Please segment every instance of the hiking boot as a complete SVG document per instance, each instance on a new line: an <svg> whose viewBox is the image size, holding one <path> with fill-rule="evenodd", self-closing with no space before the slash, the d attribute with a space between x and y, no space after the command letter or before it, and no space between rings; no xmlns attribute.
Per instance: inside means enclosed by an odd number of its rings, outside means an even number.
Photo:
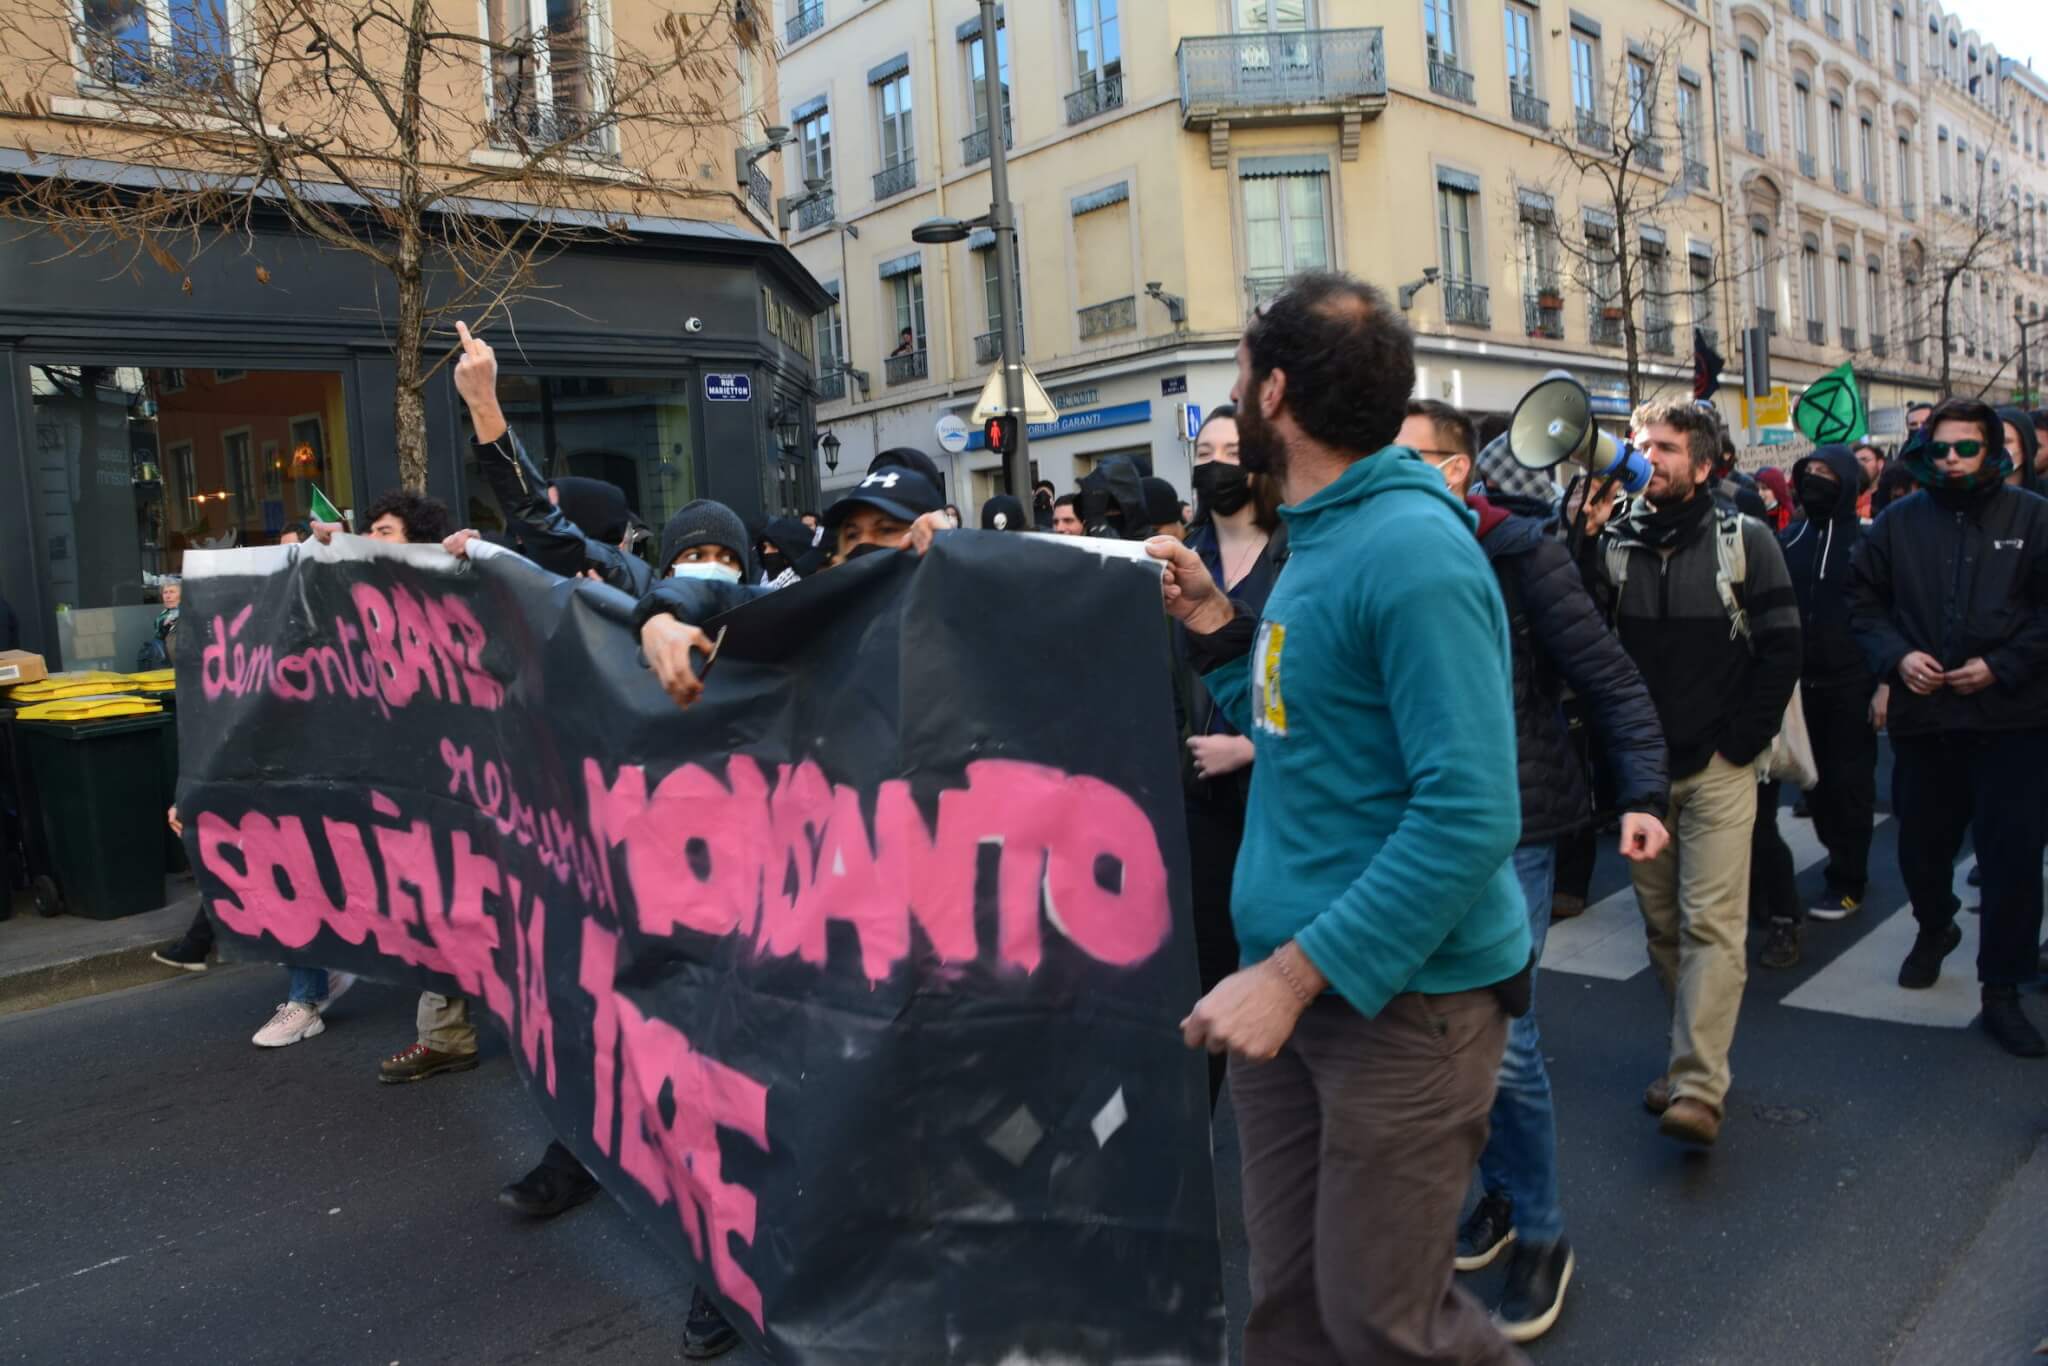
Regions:
<svg viewBox="0 0 2048 1366"><path fill-rule="evenodd" d="M1575 1270L1575 1259L1567 1239L1540 1244L1520 1243L1513 1250L1501 1303L1492 1315L1496 1327L1510 1342L1525 1343L1540 1337L1553 1326L1561 1310L1564 1295Z"/></svg>
<svg viewBox="0 0 2048 1366"><path fill-rule="evenodd" d="M1923 928L1919 931L1913 947L1900 967L1897 980L1901 987L1918 990L1930 988L1938 981L1942 961L1962 942L1962 931L1952 923L1940 932L1931 932Z"/></svg>
<svg viewBox="0 0 2048 1366"><path fill-rule="evenodd" d="M1585 897L1570 893L1554 893L1551 914L1552 922L1567 920L1581 915L1586 909L1587 903Z"/></svg>
<svg viewBox="0 0 2048 1366"><path fill-rule="evenodd" d="M740 1337L721 1312L699 1289L695 1289L685 1327L682 1350L685 1358L691 1360L706 1360L723 1355L740 1345Z"/></svg>
<svg viewBox="0 0 2048 1366"><path fill-rule="evenodd" d="M536 1219L552 1218L591 1199L600 1188L598 1182L584 1169L568 1170L543 1161L519 1180L504 1187L497 1196L500 1205L519 1214Z"/></svg>
<svg viewBox="0 0 2048 1366"><path fill-rule="evenodd" d="M1848 918L1861 908L1863 898L1829 890L1809 907L1809 915L1816 919L1827 921L1838 921Z"/></svg>
<svg viewBox="0 0 2048 1366"><path fill-rule="evenodd" d="M1458 1231L1455 1264L1456 1270L1463 1272L1474 1271L1490 1265L1515 1238L1512 1222L1512 1201L1504 1194L1489 1192L1484 1194Z"/></svg>
<svg viewBox="0 0 2048 1366"><path fill-rule="evenodd" d="M210 933L202 934L196 925L187 929L180 939L151 953L150 958L158 963L185 971L197 973L206 971L212 942Z"/></svg>
<svg viewBox="0 0 2048 1366"><path fill-rule="evenodd" d="M1646 1110L1655 1115L1663 1115L1672 1103L1669 1076L1660 1076L1647 1087L1643 1097L1643 1103Z"/></svg>
<svg viewBox="0 0 2048 1366"><path fill-rule="evenodd" d="M437 1050L417 1042L398 1054L384 1060L380 1065L380 1081L387 1083L416 1082L444 1072L466 1071L479 1066L479 1056L474 1050L464 1053L450 1053Z"/></svg>
<svg viewBox="0 0 2048 1366"><path fill-rule="evenodd" d="M1760 965L1768 969L1788 969L1797 965L1801 956L1801 934L1799 925L1790 919L1773 919L1770 923L1768 937L1760 956Z"/></svg>
<svg viewBox="0 0 2048 1366"><path fill-rule="evenodd" d="M1711 1106L1694 1098L1681 1096L1673 1099L1660 1121L1660 1132L1679 1141L1701 1147L1711 1146L1716 1142L1722 1120L1721 1114Z"/></svg>
<svg viewBox="0 0 2048 1366"><path fill-rule="evenodd" d="M255 1033L251 1041L258 1047L271 1048L287 1046L318 1035L324 1031L325 1025L315 1004L303 1002L288 1002L279 1006L270 1021Z"/></svg>
<svg viewBox="0 0 2048 1366"><path fill-rule="evenodd" d="M1982 988L1982 1023L1985 1031L2009 1053L2017 1057L2037 1058L2048 1055L2048 1043L2028 1019L2021 1006L2016 987L1987 985Z"/></svg>

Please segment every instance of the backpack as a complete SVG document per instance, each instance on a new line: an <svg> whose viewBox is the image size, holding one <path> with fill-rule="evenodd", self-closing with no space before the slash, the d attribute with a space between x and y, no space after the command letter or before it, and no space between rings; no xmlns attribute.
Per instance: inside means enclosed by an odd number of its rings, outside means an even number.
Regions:
<svg viewBox="0 0 2048 1366"><path fill-rule="evenodd" d="M1744 515L1737 511L1717 507L1715 511L1716 575L1717 592L1731 623L1731 639L1739 637L1747 643L1750 638L1750 625L1739 591L1746 579L1746 553L1742 529ZM1604 547L1605 563L1609 579L1614 585L1614 613L1617 618L1628 571L1629 547L1610 540Z"/></svg>

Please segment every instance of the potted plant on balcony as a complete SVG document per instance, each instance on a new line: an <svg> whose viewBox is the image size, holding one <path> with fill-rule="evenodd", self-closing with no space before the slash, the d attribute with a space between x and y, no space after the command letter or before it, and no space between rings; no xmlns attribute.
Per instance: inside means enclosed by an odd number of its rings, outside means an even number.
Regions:
<svg viewBox="0 0 2048 1366"><path fill-rule="evenodd" d="M1600 314L1603 320L1619 322L1624 315L1624 309L1618 305L1607 305L1600 310Z"/></svg>
<svg viewBox="0 0 2048 1366"><path fill-rule="evenodd" d="M1560 289L1554 286L1545 286L1538 289L1537 303L1540 308L1548 310L1563 308L1563 297Z"/></svg>

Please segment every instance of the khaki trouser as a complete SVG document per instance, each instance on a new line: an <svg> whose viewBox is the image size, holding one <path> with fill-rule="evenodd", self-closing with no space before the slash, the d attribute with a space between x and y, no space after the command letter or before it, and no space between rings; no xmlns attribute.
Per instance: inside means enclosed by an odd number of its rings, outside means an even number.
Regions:
<svg viewBox="0 0 2048 1366"><path fill-rule="evenodd" d="M1705 769L1673 783L1667 825L1673 840L1656 860L1631 865L1632 881L1647 930L1649 958L1660 983L1674 1002L1668 1070L1672 1096L1699 1099L1720 1112L1730 1083L1729 1058L1747 972L1746 944L1752 827L1758 817L1756 774L1716 754Z"/></svg>
<svg viewBox="0 0 2048 1366"><path fill-rule="evenodd" d="M468 999L462 995L447 996L432 992L422 992L419 998L416 1015L419 1042L439 1052L457 1054L474 1053L477 1048L477 1033L470 1020Z"/></svg>

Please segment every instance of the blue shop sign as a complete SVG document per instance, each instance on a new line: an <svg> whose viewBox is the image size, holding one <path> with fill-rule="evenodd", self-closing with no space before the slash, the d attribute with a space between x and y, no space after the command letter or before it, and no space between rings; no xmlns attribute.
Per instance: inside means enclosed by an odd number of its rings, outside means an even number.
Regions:
<svg viewBox="0 0 2048 1366"><path fill-rule="evenodd" d="M1148 400L1064 414L1055 422L1029 424L1028 439L1035 441L1093 430L1146 423L1151 420L1151 404ZM982 431L976 429L969 432L968 451L986 450L986 444Z"/></svg>
<svg viewBox="0 0 2048 1366"><path fill-rule="evenodd" d="M706 373L704 378L705 398L710 401L750 402L751 398L751 376L745 373Z"/></svg>

